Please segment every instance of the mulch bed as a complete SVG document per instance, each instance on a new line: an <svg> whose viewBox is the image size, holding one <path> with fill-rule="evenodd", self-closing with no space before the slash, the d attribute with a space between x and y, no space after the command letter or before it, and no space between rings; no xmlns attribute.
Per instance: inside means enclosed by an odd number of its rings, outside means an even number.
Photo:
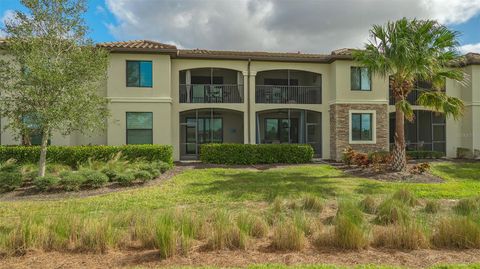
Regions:
<svg viewBox="0 0 480 269"><path fill-rule="evenodd" d="M259 246L261 248L242 251L234 251L226 250L207 252L195 251L186 256L177 256L163 260L159 256L158 251L149 250L110 251L105 254L93 254L50 252L32 252L20 257L0 258L0 268L119 268L126 267L130 268L139 266L148 268L159 267L200 266L236 267L243 267L253 264L285 264L289 265L308 264L324 264L345 265L376 264L381 265L404 266L412 268L423 268L438 264L464 264L480 262L480 250L435 250L431 249L410 251L402 251L383 249L369 249L360 251L318 250L311 246L300 252L269 252Z"/></svg>
<svg viewBox="0 0 480 269"><path fill-rule="evenodd" d="M372 167L362 167L350 166L339 164L333 165L337 168L340 169L347 174L357 177L361 177L383 181L395 182L395 181L419 183L440 183L444 182L444 180L428 172L421 174L413 174L409 172L411 168L415 165L415 162L411 162L407 164L407 172L398 172L392 171L387 168L382 169L378 171Z"/></svg>

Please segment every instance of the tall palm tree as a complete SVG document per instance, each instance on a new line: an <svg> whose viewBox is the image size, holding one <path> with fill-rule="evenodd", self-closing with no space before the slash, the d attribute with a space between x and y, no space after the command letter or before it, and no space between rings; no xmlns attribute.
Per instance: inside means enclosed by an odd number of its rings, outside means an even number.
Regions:
<svg viewBox="0 0 480 269"><path fill-rule="evenodd" d="M406 171L406 151L404 125L406 120L413 121L414 114L411 105L407 100L408 94L413 90L416 81L423 81L431 83L433 91L422 91L417 100L418 104L435 111L441 112L456 119L463 114L464 104L458 98L447 96L443 89L447 78L460 82L464 81L464 72L457 68L452 68L452 64L461 59L457 49L459 44L457 40L458 32L452 31L435 21L429 20L411 20L404 18L394 22L389 22L385 25L374 25L370 32L371 37L363 50L357 50L353 52L353 57L373 73L389 79L396 107L395 142L393 153L392 167L393 171Z"/></svg>

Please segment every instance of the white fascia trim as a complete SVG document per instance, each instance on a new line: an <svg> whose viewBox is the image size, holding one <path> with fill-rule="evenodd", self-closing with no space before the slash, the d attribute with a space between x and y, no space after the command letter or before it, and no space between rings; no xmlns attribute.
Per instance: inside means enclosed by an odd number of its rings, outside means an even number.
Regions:
<svg viewBox="0 0 480 269"><path fill-rule="evenodd" d="M465 106L480 106L480 101L476 101L472 102L467 102L466 101Z"/></svg>
<svg viewBox="0 0 480 269"><path fill-rule="evenodd" d="M375 104L388 105L390 101L386 100L340 100L338 99L336 100L329 101L329 105L336 104Z"/></svg>
<svg viewBox="0 0 480 269"><path fill-rule="evenodd" d="M168 97L108 97L109 100L113 103L172 103L172 98Z"/></svg>
<svg viewBox="0 0 480 269"><path fill-rule="evenodd" d="M376 144L376 110L349 110L349 144ZM371 113L372 115L372 140L370 141L353 141L352 138L352 114L354 113Z"/></svg>

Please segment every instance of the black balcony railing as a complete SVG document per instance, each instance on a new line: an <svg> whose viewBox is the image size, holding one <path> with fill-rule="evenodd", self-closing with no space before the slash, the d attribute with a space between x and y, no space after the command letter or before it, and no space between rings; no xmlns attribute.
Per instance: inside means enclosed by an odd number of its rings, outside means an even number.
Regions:
<svg viewBox="0 0 480 269"><path fill-rule="evenodd" d="M292 86L270 85L256 85L256 103L273 103L290 104L288 103L297 104L322 104L321 92L322 93L320 86Z"/></svg>
<svg viewBox="0 0 480 269"><path fill-rule="evenodd" d="M412 105L418 105L418 104L417 100L422 91L423 90L413 90L408 94L407 99L407 101ZM390 105L395 105L395 99L391 91L389 93L389 101Z"/></svg>
<svg viewBox="0 0 480 269"><path fill-rule="evenodd" d="M224 84L180 84L180 103L243 103L243 99L241 93L243 93L243 85L231 84L228 85Z"/></svg>

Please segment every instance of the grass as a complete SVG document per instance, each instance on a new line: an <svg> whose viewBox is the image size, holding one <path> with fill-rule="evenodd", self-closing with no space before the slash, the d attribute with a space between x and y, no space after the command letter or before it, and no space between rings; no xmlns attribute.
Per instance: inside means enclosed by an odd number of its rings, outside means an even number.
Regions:
<svg viewBox="0 0 480 269"><path fill-rule="evenodd" d="M220 205L232 208L255 206L253 203L272 201L272 197L293 198L299 198L310 195L324 199L335 197L360 198L366 194L377 195L389 195L400 189L408 188L417 198L444 198L455 199L476 196L480 191L480 181L477 176L480 169L480 163L437 163L432 166L433 173L442 177L447 181L440 184L412 183L391 183L351 177L328 165L304 166L297 166L261 171L255 171L239 169L194 169L186 171L161 185L113 193L95 197L66 199L57 201L30 201L0 202L0 216L18 216L19 212L33 211L43 215L73 213L88 214L96 214L108 212L122 212L126 210L141 207L145 210L156 210L171 207L175 205L208 206Z"/></svg>

